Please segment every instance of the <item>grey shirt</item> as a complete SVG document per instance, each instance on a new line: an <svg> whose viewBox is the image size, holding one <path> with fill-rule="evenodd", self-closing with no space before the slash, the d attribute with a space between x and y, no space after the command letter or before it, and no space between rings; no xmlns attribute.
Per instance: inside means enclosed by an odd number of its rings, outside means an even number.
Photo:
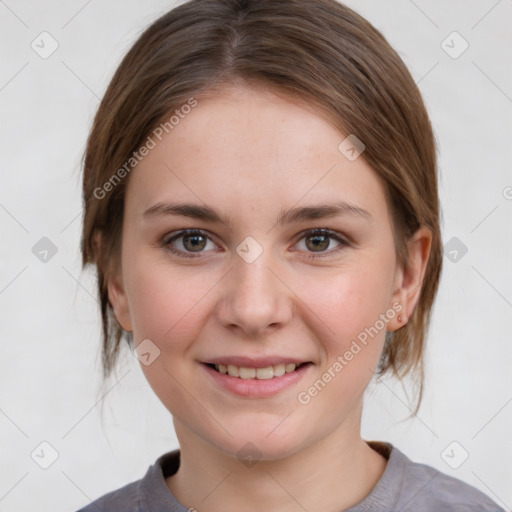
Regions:
<svg viewBox="0 0 512 512"><path fill-rule="evenodd" d="M388 459L387 467L372 491L361 501L345 512L496 512L506 512L484 494L472 486L445 474L429 466L413 462L395 447L389 443L368 441L369 445ZM180 461L179 449L160 456L148 470L143 478L102 496L78 512L187 512L190 510L177 500L166 485L165 478L177 472Z"/></svg>

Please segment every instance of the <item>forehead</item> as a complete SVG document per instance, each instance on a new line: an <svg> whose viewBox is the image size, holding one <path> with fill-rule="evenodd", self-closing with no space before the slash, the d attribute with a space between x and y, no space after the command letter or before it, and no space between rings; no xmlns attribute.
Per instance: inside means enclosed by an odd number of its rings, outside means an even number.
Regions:
<svg viewBox="0 0 512 512"><path fill-rule="evenodd" d="M225 206L231 216L251 210L260 212L285 206L322 201L345 201L358 204L376 215L385 213L386 208L384 191L378 176L361 157L351 162L339 149L340 143L347 137L304 101L288 98L260 89L234 87L215 95L197 100L197 105L179 118L179 122L156 142L155 146L133 171L128 184L127 203L140 213L157 202L173 200L191 201Z"/></svg>

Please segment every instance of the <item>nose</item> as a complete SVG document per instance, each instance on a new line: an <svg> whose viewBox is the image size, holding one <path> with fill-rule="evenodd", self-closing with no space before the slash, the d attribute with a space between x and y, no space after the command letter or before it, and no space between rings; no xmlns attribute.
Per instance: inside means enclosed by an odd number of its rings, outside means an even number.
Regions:
<svg viewBox="0 0 512 512"><path fill-rule="evenodd" d="M271 258L265 256L271 251L264 251L255 261L248 263L238 256L235 257L234 267L228 275L222 291L222 296L217 305L217 317L224 327L233 331L239 331L236 335L254 339L281 328L291 321L293 310L293 294L287 286L276 265L272 263Z"/></svg>

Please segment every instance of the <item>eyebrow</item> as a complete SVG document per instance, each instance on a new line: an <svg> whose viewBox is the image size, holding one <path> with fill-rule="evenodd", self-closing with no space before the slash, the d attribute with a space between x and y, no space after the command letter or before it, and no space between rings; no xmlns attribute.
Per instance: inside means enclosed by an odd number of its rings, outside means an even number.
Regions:
<svg viewBox="0 0 512 512"><path fill-rule="evenodd" d="M331 217L340 216L360 217L366 219L371 219L371 214L366 210L356 205L343 201L339 201L326 204L294 208L287 211L281 210L275 222L280 225L296 223L303 221L327 218ZM188 203L179 203L159 202L144 211L143 218L149 218L164 215L182 216L215 223L230 225L230 216L221 214L211 207Z"/></svg>

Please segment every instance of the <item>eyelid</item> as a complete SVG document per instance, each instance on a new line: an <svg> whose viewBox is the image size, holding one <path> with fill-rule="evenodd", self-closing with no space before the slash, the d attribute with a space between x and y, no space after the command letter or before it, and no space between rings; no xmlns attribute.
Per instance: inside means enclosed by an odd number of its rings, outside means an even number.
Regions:
<svg viewBox="0 0 512 512"><path fill-rule="evenodd" d="M297 235L297 242L303 238L308 235L311 236L316 234L327 235L341 242L348 244L350 243L350 239L345 235L336 231L332 230L328 228L310 228L303 231Z"/></svg>
<svg viewBox="0 0 512 512"><path fill-rule="evenodd" d="M200 235L205 237L219 246L215 236L210 233L206 230L197 228L186 228L184 229L178 230L165 234L160 244L170 252L182 258L198 258L207 253L205 252L200 252L196 253L177 250L170 243L186 235Z"/></svg>
<svg viewBox="0 0 512 512"><path fill-rule="evenodd" d="M208 238L215 242L216 237L208 231L204 229L196 228L184 228L182 229L176 230L168 233L164 235L162 239L163 243L168 243L174 239L176 239L182 236L189 235L202 235Z"/></svg>
<svg viewBox="0 0 512 512"><path fill-rule="evenodd" d="M314 252L305 251L309 254L305 257L311 259L321 257L327 257L337 253L344 248L353 245L349 238L342 234L327 228L310 228L303 231L296 236L296 240L293 245L297 245L297 243L307 236L324 235L336 240L340 244L337 248L326 251ZM210 251L194 253L192 252L180 251L171 246L171 242L187 235L199 235L204 236L219 246L215 236L206 230L197 228L184 228L186 229L177 230L167 234L162 238L161 244L171 252L179 257L188 258L198 258ZM294 248L293 252L298 251Z"/></svg>
<svg viewBox="0 0 512 512"><path fill-rule="evenodd" d="M333 249L327 250L329 251L311 252L307 251L306 259L310 259L326 257L327 258L338 253L346 247L352 246L352 243L348 237L336 231L331 230L328 228L310 228L298 234L296 240L295 245L304 238L308 236L323 235L335 240L339 243L339 246Z"/></svg>

